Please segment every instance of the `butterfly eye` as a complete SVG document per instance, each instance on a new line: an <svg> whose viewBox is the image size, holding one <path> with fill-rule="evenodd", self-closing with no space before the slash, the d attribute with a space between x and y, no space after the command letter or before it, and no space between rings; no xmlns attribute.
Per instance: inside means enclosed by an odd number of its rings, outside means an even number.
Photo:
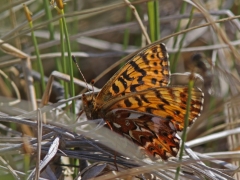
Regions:
<svg viewBox="0 0 240 180"><path fill-rule="evenodd" d="M149 151L152 151L156 149L153 147L149 147Z"/></svg>

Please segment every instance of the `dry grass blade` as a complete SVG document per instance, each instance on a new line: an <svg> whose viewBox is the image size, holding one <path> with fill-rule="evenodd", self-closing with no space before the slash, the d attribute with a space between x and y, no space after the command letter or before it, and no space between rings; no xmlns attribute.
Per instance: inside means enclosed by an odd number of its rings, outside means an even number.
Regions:
<svg viewBox="0 0 240 180"><path fill-rule="evenodd" d="M176 1L158 0L155 7L146 0L130 1L126 0L98 1L67 1L64 5L64 15L59 15L59 10L44 1L25 1L33 15L34 28L27 27L21 1L15 2L5 0L0 8L1 32L0 48L2 52L0 66L0 98L0 161L5 167L1 166L0 179L57 179L61 178L90 179L162 179L166 180L179 179L240 179L239 167L240 131L239 95L240 85L239 44L240 14L238 1L198 1L194 0ZM172 106L161 106L158 101L154 105L167 115L159 117L155 114L151 119L152 127L149 132L148 119L142 119L148 117L151 109L145 107L144 116L135 115L128 105L141 106L141 100L147 102L143 96L133 96L140 91L151 91L143 86L146 81L152 85L147 88L154 88L155 78L161 83L160 74L164 75L169 74L170 84L168 88L186 86L189 82L189 75L194 74L194 88L200 88L204 93L204 105L202 113L187 131L187 139L182 160L179 160L179 154L164 161L160 159L151 159L145 148L157 138L146 135L146 131L159 136L163 143L157 148L170 147L164 152L168 158L171 148L176 155L179 147L170 143L174 136L180 139L181 132L176 132L177 126L183 123L183 116L175 122L175 116L180 116L176 110L178 106L171 102L181 102L179 107L184 109L186 99L181 93L175 97L166 92L159 100ZM97 96L104 84L109 81L115 72L128 61L147 48L158 45L165 42L169 56L171 74L163 64L157 62L157 67L163 70L154 69L156 64L148 62L154 56L136 56L142 60L139 64L129 63L131 67L113 82L102 99ZM65 61L69 53L75 56L84 77L79 79L73 77L80 77L77 68L73 68L74 76L66 74L69 61ZM36 60L38 55L41 59L46 77L42 78L42 82L48 82L46 92L39 91L42 87L37 69ZM121 97L128 97L127 91L116 95L118 88L123 89L130 83L131 103L126 100L119 104ZM65 28L70 31L64 35L70 39L71 51L65 52L66 46L61 19L65 18L66 24ZM128 122L129 117L140 119L144 125L131 129ZM37 56L30 37L32 31L39 42L39 53ZM72 79L75 85L74 89L79 95L69 98L69 79ZM87 111L82 100L86 96L91 98L87 101L92 117L86 116ZM149 36L154 37L153 32L162 38L150 44ZM113 112L106 109L109 98L114 105ZM156 15L155 28L150 21L152 14ZM133 137L135 132L141 132L140 141ZM169 131L160 127L165 119ZM197 103L193 103L192 112L200 108ZM130 112L130 115L117 112L121 106L120 111ZM83 94L86 87L91 91ZM163 118L162 122L155 122L159 118ZM133 125L140 125L135 119ZM130 137L131 141L119 134ZM73 107L77 113L71 114ZM169 120L171 112L174 120ZM149 77L143 76L146 71ZM180 166L179 177L177 171ZM140 47L147 43L146 47ZM135 84L141 88L135 88ZM117 120L121 121L119 126ZM109 113L113 113L110 118Z"/></svg>
<svg viewBox="0 0 240 180"><path fill-rule="evenodd" d="M151 41L142 22L141 18L140 18L138 13L136 9L128 0L124 0L129 7L132 11L135 16L135 18L136 18L143 33L149 45L150 43L151 45Z"/></svg>
<svg viewBox="0 0 240 180"><path fill-rule="evenodd" d="M49 149L48 153L41 162L40 165L38 174L43 168L45 168L47 165L51 160L55 156L58 149L59 143L59 137L55 138L55 139ZM27 179L29 179L27 180L33 179L33 178L35 174L37 169L35 168L28 177Z"/></svg>
<svg viewBox="0 0 240 180"><path fill-rule="evenodd" d="M93 163L93 164L84 169L81 173L81 174L76 178L81 177L84 179L89 179L93 178L97 176L106 168L106 164Z"/></svg>
<svg viewBox="0 0 240 180"><path fill-rule="evenodd" d="M24 77L27 84L27 93L28 99L31 103L31 106L29 107L31 110L35 110L37 109L37 105L35 100L36 98L35 89L33 85L33 79L31 75L31 63L30 58L25 58L27 59L22 60L22 62L21 62L24 74Z"/></svg>
<svg viewBox="0 0 240 180"><path fill-rule="evenodd" d="M14 169L12 169L12 167L1 157L0 156L0 160L2 163L9 171L15 178L15 179L19 179L20 180L20 178L17 173L16 173Z"/></svg>
<svg viewBox="0 0 240 180"><path fill-rule="evenodd" d="M40 160L41 156L41 150L42 134L42 123L43 119L42 114L40 110L38 110L37 128L38 132L37 130L37 141L38 139L37 148L37 155L36 166L35 179L39 179L40 175L40 166L41 158Z"/></svg>
<svg viewBox="0 0 240 180"><path fill-rule="evenodd" d="M17 99L10 102L4 103L3 99L5 98L1 97L2 101L0 104L2 106L12 106L19 103L21 98L20 97L20 93L15 83L1 70L0 71L0 75L4 77L6 80L10 81L10 83L13 88L16 94L17 98ZM2 84L5 82L1 82ZM1 85L2 87L4 86L2 85Z"/></svg>
<svg viewBox="0 0 240 180"><path fill-rule="evenodd" d="M240 128L236 128L234 129L228 130L226 131L213 134L200 138L198 138L194 140L187 142L187 145L190 147L198 145L204 143L211 141L215 141L214 140L229 136L230 135L235 134L239 134L240 132Z"/></svg>
<svg viewBox="0 0 240 180"><path fill-rule="evenodd" d="M23 52L7 43L6 43L2 40L0 40L0 49L4 52L8 54L12 55L19 58L24 58L22 59L27 58L29 57L29 56Z"/></svg>

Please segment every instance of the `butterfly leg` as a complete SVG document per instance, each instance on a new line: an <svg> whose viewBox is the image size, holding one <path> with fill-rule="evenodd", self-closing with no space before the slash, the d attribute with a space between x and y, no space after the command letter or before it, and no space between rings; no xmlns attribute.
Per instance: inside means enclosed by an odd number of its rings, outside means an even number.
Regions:
<svg viewBox="0 0 240 180"><path fill-rule="evenodd" d="M108 122L110 121L105 120L106 124L107 124L111 131L113 131L113 129L110 123Z"/></svg>
<svg viewBox="0 0 240 180"><path fill-rule="evenodd" d="M116 168L116 171L118 171L118 167L116 161L116 151L114 151L114 164Z"/></svg>
<svg viewBox="0 0 240 180"><path fill-rule="evenodd" d="M80 117L84 112L84 110L81 110L77 115L76 122L79 117L80 119Z"/></svg>

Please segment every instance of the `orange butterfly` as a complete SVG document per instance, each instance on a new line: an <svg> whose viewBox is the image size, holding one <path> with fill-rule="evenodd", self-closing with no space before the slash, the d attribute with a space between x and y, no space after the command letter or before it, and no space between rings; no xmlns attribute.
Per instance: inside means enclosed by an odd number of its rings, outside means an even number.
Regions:
<svg viewBox="0 0 240 180"><path fill-rule="evenodd" d="M130 139L135 143L143 147L149 155L156 157L160 157L165 160L172 156L176 156L179 149L179 140L176 135L176 131L182 131L184 124L184 119L186 112L188 93L188 86L169 86L171 73L170 73L168 55L164 44L158 44L145 49L128 61L104 86L98 94L83 95L83 107L88 119L94 119L103 118L108 124L112 130ZM199 116L203 106L203 93L199 88L193 88L190 105L189 126Z"/></svg>

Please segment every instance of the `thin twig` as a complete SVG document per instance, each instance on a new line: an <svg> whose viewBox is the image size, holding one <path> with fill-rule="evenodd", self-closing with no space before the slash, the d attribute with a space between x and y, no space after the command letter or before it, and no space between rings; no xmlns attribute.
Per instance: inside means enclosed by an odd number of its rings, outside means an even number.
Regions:
<svg viewBox="0 0 240 180"><path fill-rule="evenodd" d="M124 0L129 7L133 12L133 14L134 14L141 29L143 34L144 34L145 37L149 45L150 43L151 45L151 41L142 22L142 21L136 9L128 0Z"/></svg>
<svg viewBox="0 0 240 180"><path fill-rule="evenodd" d="M41 150L42 132L42 114L40 109L38 109L37 127L37 142L38 140L37 147L37 152L36 167L35 180L38 180L40 175L40 166L39 168L40 164Z"/></svg>

